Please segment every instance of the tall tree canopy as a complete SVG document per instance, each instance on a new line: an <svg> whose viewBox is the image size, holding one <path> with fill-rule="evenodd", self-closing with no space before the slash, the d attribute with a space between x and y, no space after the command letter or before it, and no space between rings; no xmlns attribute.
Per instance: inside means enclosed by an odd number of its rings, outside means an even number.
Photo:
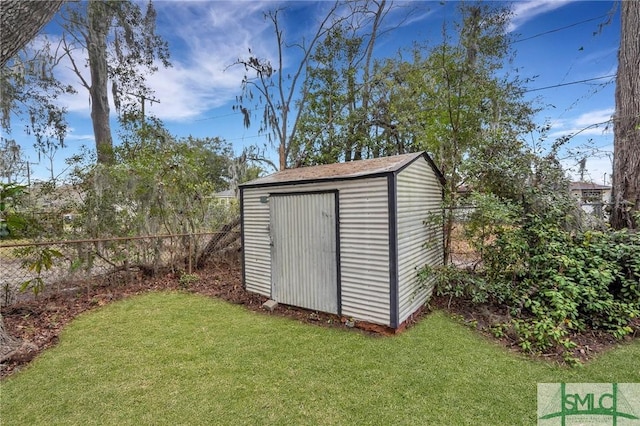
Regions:
<svg viewBox="0 0 640 426"><path fill-rule="evenodd" d="M445 27L443 43L433 47L417 44L406 59L404 51L397 57L374 62L369 79L362 70L366 66L370 42L348 31L349 26L335 26L316 48L311 58L317 64L307 72L306 84L309 101L302 105L295 147L296 160L303 164L327 163L425 150L430 152L447 178L450 193L454 193L457 187L472 180L475 186L492 181L487 169L478 168L474 176L468 171L477 156L499 155L501 151L518 152L522 147L520 137L533 129L533 107L522 99L523 91L521 81L503 72L504 63L511 55L506 27L511 13L506 9L480 4L460 6L461 20L454 25L454 35Z"/></svg>
<svg viewBox="0 0 640 426"><path fill-rule="evenodd" d="M276 38L277 54L277 61L275 65L251 51L248 58L241 58L235 64L243 66L247 72L242 82L243 91L235 107L243 113L245 126L250 126L252 112L261 113L261 123L259 131L266 134L278 150L279 164L280 169L298 165L295 156L296 137L300 122L300 112L305 105L312 100L309 96L310 85L304 82L306 75L319 65L311 58L316 46L343 24L354 33L367 32L364 56L361 60L361 69L364 75L365 85L371 70L373 48L382 20L391 8L384 0L367 0L348 2L336 2L321 16L319 23L310 37L299 41L288 40L281 27L280 16L281 10L269 12L265 16L273 25ZM298 59L291 71L285 75L283 68L286 53L290 51Z"/></svg>
<svg viewBox="0 0 640 426"><path fill-rule="evenodd" d="M640 35L640 1L621 1L621 32L615 95L616 103L616 109L614 117L614 150L613 173L613 206L611 216L611 225L616 229L638 227L637 219L634 215L640 213Z"/></svg>
<svg viewBox="0 0 640 426"><path fill-rule="evenodd" d="M366 74L370 42L349 31L349 26L334 26L325 39L318 44L311 58L318 64L308 71L305 82L308 102L299 104L301 111L294 145L295 164L316 164L346 161L426 150L430 153L446 179L445 197L450 205L456 205L457 189L465 184L506 197L516 197L520 189L531 180L532 166L522 138L533 129L533 107L523 100L524 89L521 81L505 72L504 65L512 55L507 30L511 11L497 6L480 3L460 5L460 20L443 29L443 42L432 47L420 42L408 53L400 52L398 57L371 62L371 73ZM453 227L453 216L448 215L447 229ZM370 27L375 28L375 20Z"/></svg>
<svg viewBox="0 0 640 426"><path fill-rule="evenodd" d="M157 71L157 61L165 67L170 66L168 44L155 32L156 12L150 0L143 11L139 3L129 0L123 1L91 0L87 2L70 3L62 10L61 21L64 30L62 46L82 87L88 91L91 104L91 114L96 146L98 163L113 163L113 141L110 123L109 90L109 82L115 106L125 116L136 115L138 100L150 97L150 90L146 84L145 74ZM86 64L91 75L87 78L83 71Z"/></svg>

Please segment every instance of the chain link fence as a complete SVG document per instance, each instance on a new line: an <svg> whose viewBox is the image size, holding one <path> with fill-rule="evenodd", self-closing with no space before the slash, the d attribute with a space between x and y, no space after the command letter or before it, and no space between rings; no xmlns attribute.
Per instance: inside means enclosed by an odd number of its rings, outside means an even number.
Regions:
<svg viewBox="0 0 640 426"><path fill-rule="evenodd" d="M180 271L191 274L195 268L204 266L210 255L226 250L240 249L240 234L237 221L233 221L217 232L170 235L164 235L40 242L19 242L0 244L0 304L4 306L14 303L22 297L29 297L46 291L57 292L95 285L110 280L125 280L130 279L141 273L150 276L164 270Z"/></svg>
<svg viewBox="0 0 640 426"><path fill-rule="evenodd" d="M476 207L467 205L462 205L448 208L454 219L452 231L449 237L450 241L448 257L448 263L461 268L474 269L482 265L482 254L474 249L465 235L465 225L471 219ZM584 224L595 228L602 227L608 220L609 205L601 202L594 202L590 203L579 203L584 214L582 218Z"/></svg>

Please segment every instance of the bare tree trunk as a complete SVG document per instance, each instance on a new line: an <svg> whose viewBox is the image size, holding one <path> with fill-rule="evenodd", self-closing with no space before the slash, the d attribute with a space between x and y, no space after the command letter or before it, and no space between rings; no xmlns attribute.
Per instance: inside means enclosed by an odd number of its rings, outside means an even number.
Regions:
<svg viewBox="0 0 640 426"><path fill-rule="evenodd" d="M91 114L97 153L97 163L113 164L113 148L109 117L109 107L107 90L108 84L107 49L107 39L109 28L109 21L105 4L101 1L91 1L88 5L88 23L89 23L87 44L91 82L90 90L91 106Z"/></svg>
<svg viewBox="0 0 640 426"><path fill-rule="evenodd" d="M63 0L34 1L16 0L2 0L0 3L0 67L5 65L5 63L36 36L43 26L47 24L57 12L63 3Z"/></svg>
<svg viewBox="0 0 640 426"><path fill-rule="evenodd" d="M21 341L9 335L5 328L3 318L0 313L0 362L2 362L10 357L17 349L21 347Z"/></svg>
<svg viewBox="0 0 640 426"><path fill-rule="evenodd" d="M385 13L386 0L379 1L381 2L374 1L374 5L378 7L375 11L370 38L366 48L366 58L364 66L363 81L362 112L363 116L357 130L357 134L356 146L353 160L361 160L362 158L365 141L370 138L369 131L369 116L370 83L370 78L372 63L373 50L375 46L376 39L382 19Z"/></svg>
<svg viewBox="0 0 640 426"><path fill-rule="evenodd" d="M621 34L616 85L616 110L614 118L614 153L613 170L612 211L610 221L614 229L628 228L635 229L638 225L633 214L640 211L640 35L640 1L621 1Z"/></svg>

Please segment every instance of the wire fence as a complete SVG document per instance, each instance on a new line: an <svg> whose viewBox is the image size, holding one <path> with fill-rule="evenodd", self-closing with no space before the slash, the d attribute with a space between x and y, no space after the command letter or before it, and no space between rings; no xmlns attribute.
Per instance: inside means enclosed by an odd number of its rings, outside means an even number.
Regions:
<svg viewBox="0 0 640 426"><path fill-rule="evenodd" d="M229 222L217 232L72 240L41 242L22 241L0 244L0 306L10 305L20 299L30 297L41 292L57 292L110 282L124 282L142 275L152 276L163 270L180 271L191 274L195 269L203 267L209 255L228 249L239 252L241 248L239 222L238 217ZM482 256L470 243L465 234L465 224L473 215L474 207L462 206L452 210L454 225L449 235L445 236L449 241L448 263L461 268L474 269L482 265ZM601 220L605 210L601 204L582 206L586 213Z"/></svg>
<svg viewBox="0 0 640 426"><path fill-rule="evenodd" d="M208 256L226 249L231 250L235 247L239 248L239 231L236 223L231 223L218 232L169 235L163 235L40 242L23 242L0 244L0 305L6 306L15 303L18 299L35 295L45 292L59 292L84 286L91 286L115 279L119 281L132 279L141 274L151 276L162 270L182 271L191 274L196 267L201 267L206 263Z"/></svg>
<svg viewBox="0 0 640 426"><path fill-rule="evenodd" d="M450 242L447 262L461 268L467 268L474 269L482 265L482 254L473 248L469 240L465 235L465 226L469 220L471 220L476 209L476 207L468 205L462 205L448 208L453 216L454 224L449 237ZM609 219L607 203L597 202L586 203L582 202L580 206L584 214L582 218L585 224L596 226L603 223Z"/></svg>
<svg viewBox="0 0 640 426"><path fill-rule="evenodd" d="M460 222L456 222L453 227L450 237L450 243L447 263L454 265L460 268L466 268L473 269L481 263L482 259L481 254L473 248L464 234L464 224Z"/></svg>

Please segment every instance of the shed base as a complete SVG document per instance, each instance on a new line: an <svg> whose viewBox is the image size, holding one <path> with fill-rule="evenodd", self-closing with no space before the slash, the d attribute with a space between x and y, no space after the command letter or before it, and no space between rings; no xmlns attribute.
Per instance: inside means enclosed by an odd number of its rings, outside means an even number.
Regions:
<svg viewBox="0 0 640 426"><path fill-rule="evenodd" d="M396 328L389 326L369 322L365 321L355 320L355 328L357 328L365 331L389 336L401 333L419 321L419 320L424 314L426 310L426 303L420 307ZM342 317L340 321L344 324L352 318Z"/></svg>

